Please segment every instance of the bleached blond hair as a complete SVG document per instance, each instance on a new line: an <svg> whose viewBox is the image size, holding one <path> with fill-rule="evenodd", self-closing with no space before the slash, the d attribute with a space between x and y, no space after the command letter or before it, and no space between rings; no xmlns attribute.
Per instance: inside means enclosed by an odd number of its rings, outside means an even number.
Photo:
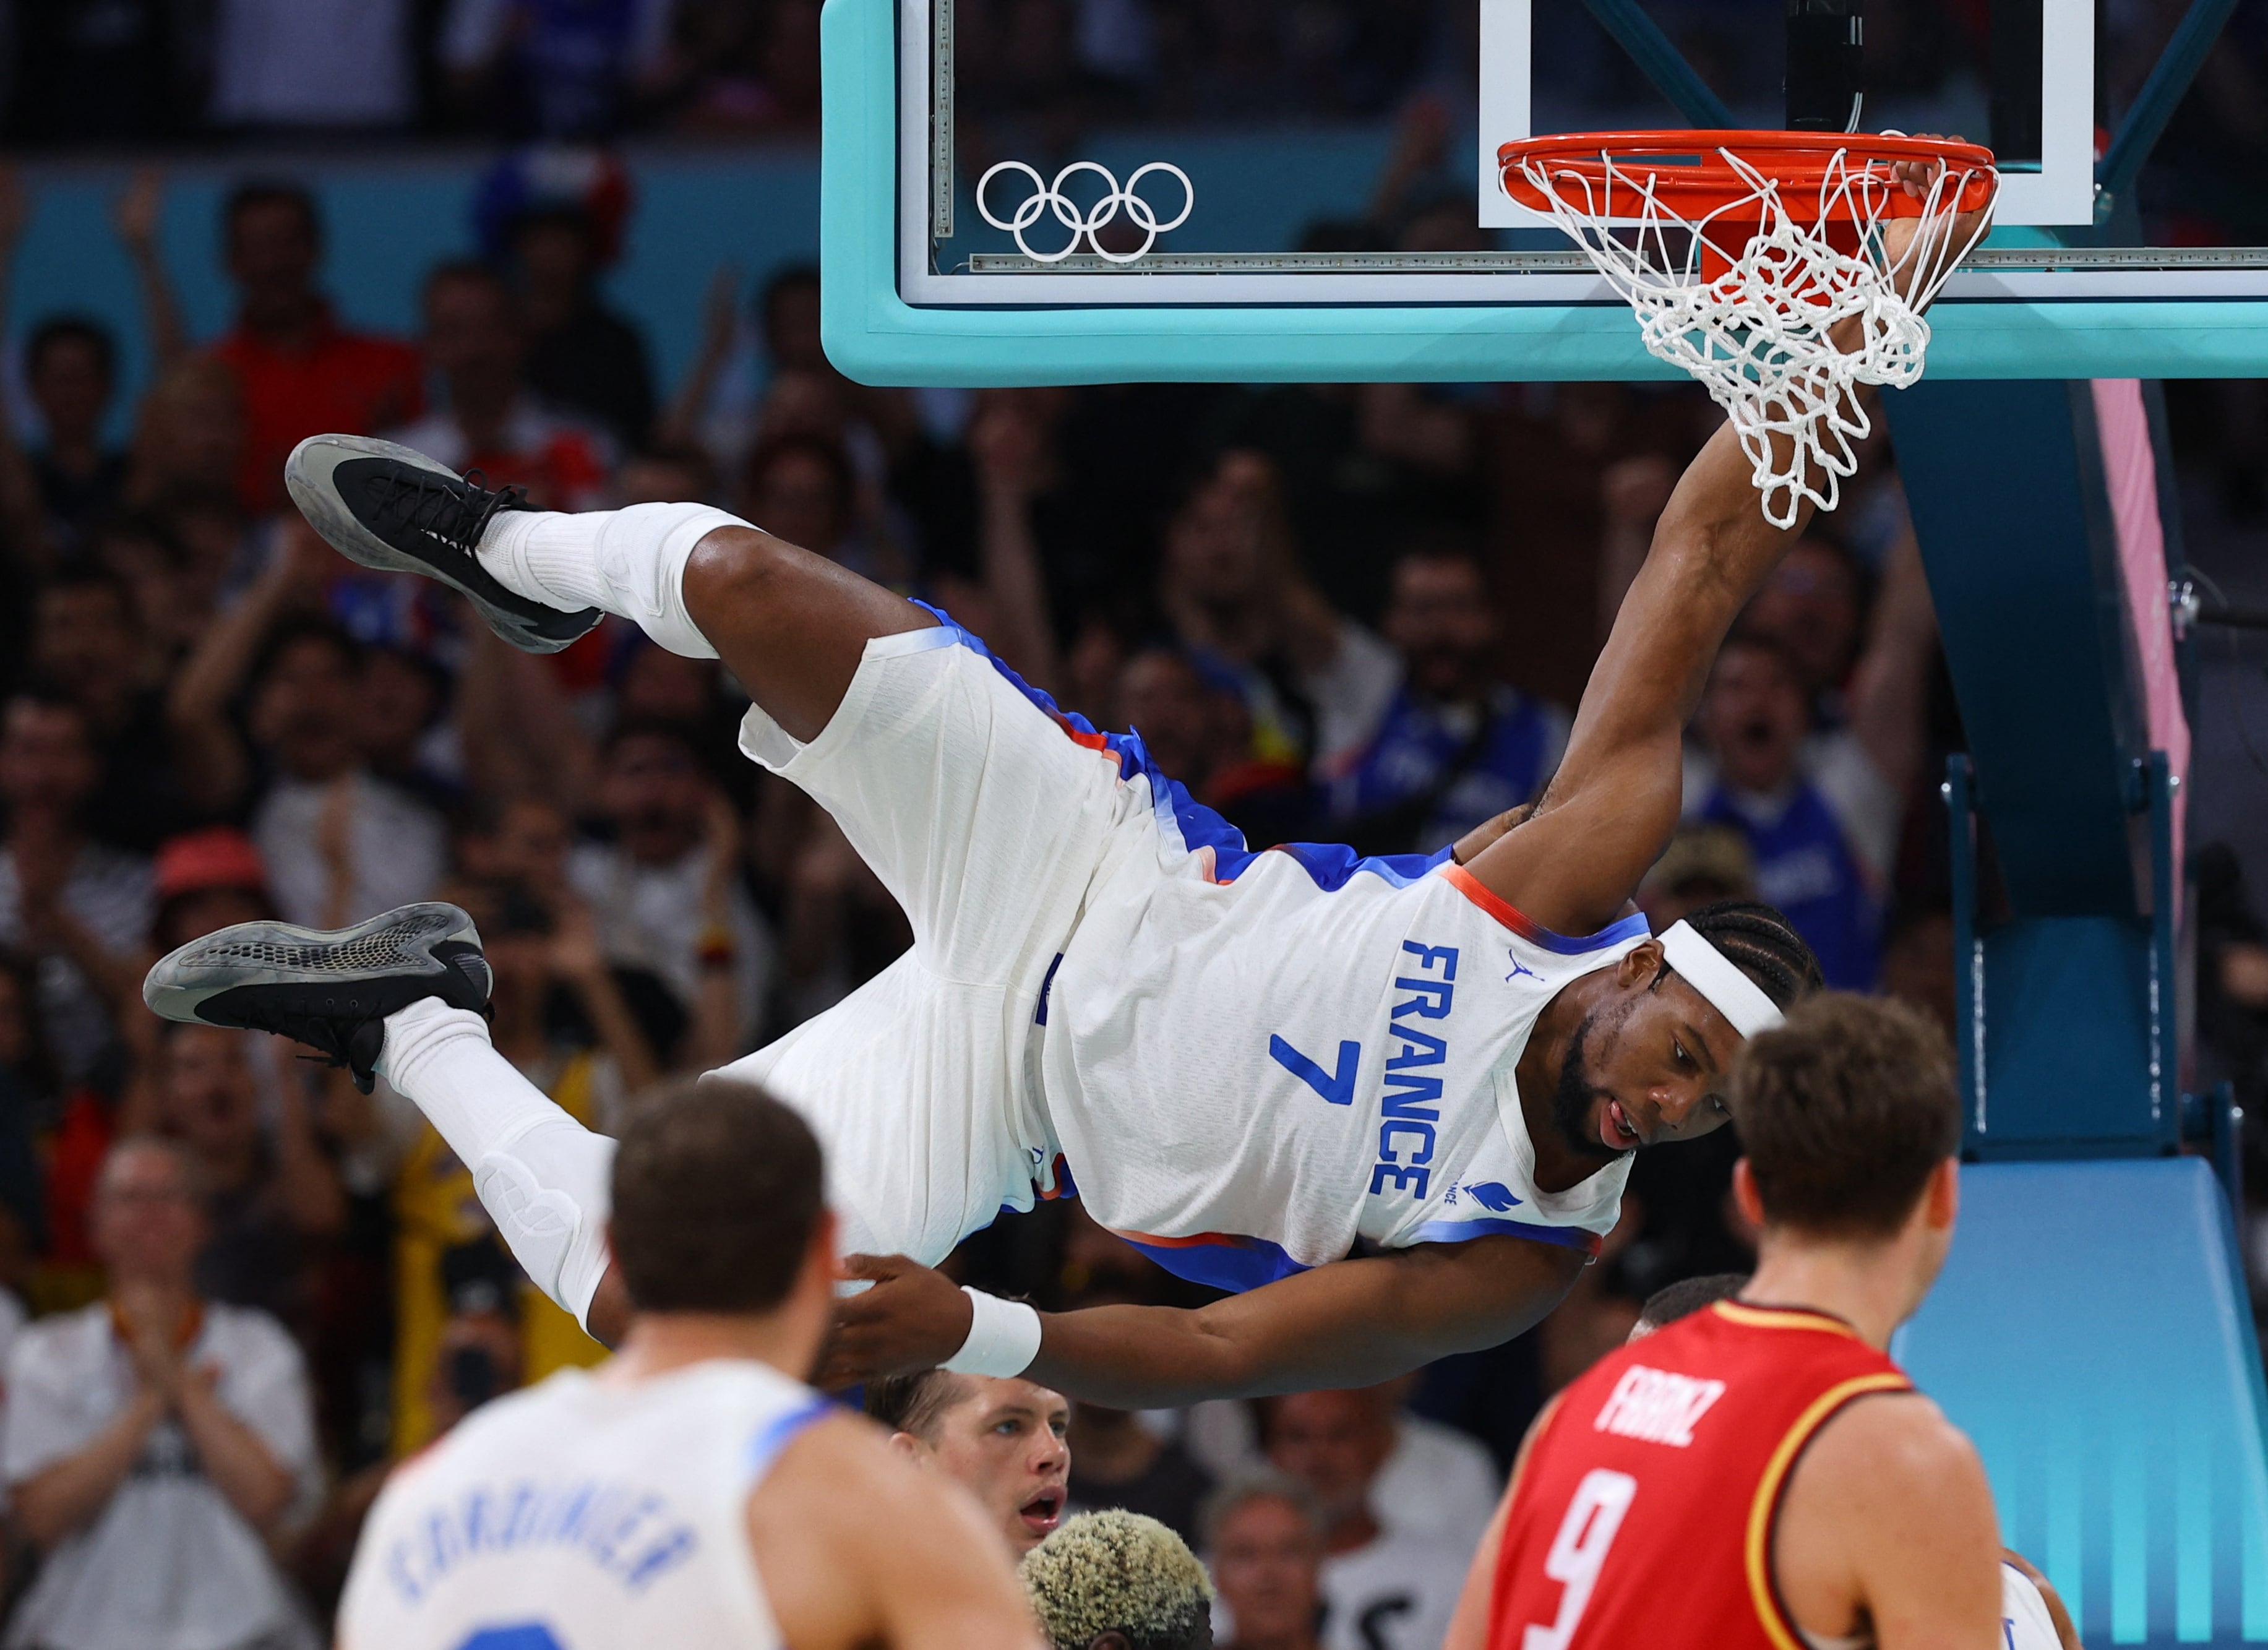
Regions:
<svg viewBox="0 0 2268 1650"><path fill-rule="evenodd" d="M1190 1650L1209 1618L1213 1591L1205 1571L1180 1536L1155 1519L1121 1510L1107 1510L1074 1516L1037 1545L1023 1558L1019 1573L1053 1650L1086 1650L1101 1633L1115 1630L1127 1636L1135 1650Z"/></svg>

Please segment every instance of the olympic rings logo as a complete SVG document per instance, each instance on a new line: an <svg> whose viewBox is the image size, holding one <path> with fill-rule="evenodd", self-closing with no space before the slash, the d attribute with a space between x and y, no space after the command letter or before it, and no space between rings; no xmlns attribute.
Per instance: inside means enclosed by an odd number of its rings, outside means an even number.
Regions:
<svg viewBox="0 0 2268 1650"><path fill-rule="evenodd" d="M990 226L1012 234L1020 251L1039 263L1057 263L1079 249L1082 239L1098 256L1113 264L1129 264L1149 254L1160 234L1174 230L1188 219L1194 206L1194 188L1187 174L1171 163L1152 162L1135 171L1122 189L1114 173L1096 162L1077 161L1064 166L1049 183L1035 167L1020 161L1002 161L989 168L978 183L976 200L981 215ZM1153 172L1167 174L1179 182L1186 196L1181 211L1169 221L1160 221L1154 208L1136 192L1144 178ZM990 184L1003 172L1020 173L1030 180L1033 189L1007 219L996 215L987 202ZM1133 253L1119 254L1106 249L1095 233L1113 222L1121 210L1145 233L1142 246ZM1060 251L1035 251L1024 232L1049 211L1072 235ZM1064 194L1065 181L1082 173L1093 173L1104 181L1107 192L1086 212Z"/></svg>

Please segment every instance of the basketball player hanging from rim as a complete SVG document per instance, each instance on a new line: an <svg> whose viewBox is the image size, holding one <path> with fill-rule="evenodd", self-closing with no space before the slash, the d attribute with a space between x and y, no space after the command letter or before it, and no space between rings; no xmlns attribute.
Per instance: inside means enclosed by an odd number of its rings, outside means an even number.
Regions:
<svg viewBox="0 0 2268 1650"><path fill-rule="evenodd" d="M842 1003L724 1071L762 1086L804 1115L822 1141L850 1269L875 1286L842 1304L834 1379L932 1367L1031 1379L1126 1408L1373 1381L1523 1332L1557 1303L1615 1222L1631 1152L1702 1136L1724 1123L1723 1081L1739 1044L1819 983L1814 959L1779 913L1749 902L1713 907L1653 938L1629 901L1679 817L1682 732L1727 627L1805 525L1770 526L1731 430L1719 430L1679 483L1583 696L1563 764L1526 822L1496 821L1432 858L1358 859L1346 849L1299 845L1259 854L1153 767L1138 737L1099 734L1027 689L951 621L708 506L659 504L576 516L534 512L399 446L333 435L302 442L286 468L294 500L336 549L364 566L423 572L460 590L504 637L537 652L563 647L613 612L681 655L720 659L753 696L741 748L827 807L909 917L913 949ZM565 1116L491 1049L479 1013L488 979L469 918L428 904L325 936L266 924L221 932L159 962L144 995L160 1015L284 1032L394 1086L435 1123L533 1280L605 1339L626 1314L603 1244L608 1143ZM1066 1195L1175 1272L1239 1293L1197 1311L1111 1307L1049 1316L954 1286L929 1269L1000 1212Z"/></svg>

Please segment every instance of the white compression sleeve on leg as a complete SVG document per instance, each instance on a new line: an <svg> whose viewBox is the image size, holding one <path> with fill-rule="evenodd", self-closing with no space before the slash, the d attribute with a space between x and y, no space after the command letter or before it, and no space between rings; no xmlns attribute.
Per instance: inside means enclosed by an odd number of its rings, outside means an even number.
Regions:
<svg viewBox="0 0 2268 1650"><path fill-rule="evenodd" d="M483 568L515 593L571 611L591 606L633 621L661 646L688 658L716 658L717 651L701 634L686 608L681 584L686 563L703 537L721 527L749 525L721 510L698 504L651 504L582 514L529 512L500 512L485 532L478 554Z"/></svg>
<svg viewBox="0 0 2268 1650"><path fill-rule="evenodd" d="M589 1306L608 1263L605 1238L615 1141L587 1131L541 1093L493 1049L482 1018L427 998L389 1016L378 1070L399 1092L416 1104L473 1175L479 1197L512 1253L540 1288L586 1327Z"/></svg>

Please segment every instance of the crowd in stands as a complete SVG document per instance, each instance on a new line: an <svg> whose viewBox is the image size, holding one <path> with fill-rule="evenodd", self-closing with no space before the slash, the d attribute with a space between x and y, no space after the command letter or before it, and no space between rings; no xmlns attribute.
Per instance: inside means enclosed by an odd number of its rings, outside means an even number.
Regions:
<svg viewBox="0 0 2268 1650"><path fill-rule="evenodd" d="M674 387L654 382L637 329L606 305L588 217L542 203L512 221L499 259L432 269L413 339L357 333L325 301L317 205L290 183L249 183L227 197L220 241L239 306L220 336L185 336L151 239L158 185L144 181L116 214L142 276L159 368L121 448L108 445L116 341L82 316L41 318L20 344L33 420L0 437L0 1347L8 1372L0 1466L12 1511L8 1644L121 1646L310 1642L387 1467L497 1394L604 1353L518 1272L454 1157L413 1107L258 1035L159 1024L138 998L151 959L225 924L265 915L328 927L436 897L475 914L494 971L495 1046L565 1109L602 1131L661 1079L722 1064L842 998L909 943L902 917L826 814L737 754L738 685L614 620L556 657L512 652L438 585L356 569L320 542L283 497L281 460L311 432L387 433L553 508L703 497L954 615L1067 715L1141 733L1159 765L1260 845L1312 840L1423 856L1538 792L1559 755L1590 664L1681 469L1717 416L1687 386L1161 386L914 395L848 382L819 348L816 274L793 269L747 295L769 372L753 419L712 417L713 353ZM1385 1387L1145 1415L1021 1399L1011 1447L974 1381L898 1396L890 1425L934 1452L988 1450L1009 1536L1070 1509L1123 1507L1153 1517L1207 1553L1237 1645L1432 1650L1520 1435L1544 1398L1627 1334L1646 1294L1677 1278L1746 1267L1751 1241L1726 1195L1734 1144L1721 1135L1664 1163L1642 1156L1607 1253L1536 1333ZM1640 895L1657 928L1718 897L1758 895L1787 910L1837 986L1889 991L1955 1020L1945 827L1935 784L1962 738L1892 456L1877 438L1839 513L1815 525L1734 630L1690 729L1686 823ZM1189 1292L1064 1200L971 1239L958 1275L1050 1306L1189 1300ZM446 9L453 42L544 7L459 3ZM0 188L0 276L26 213L13 182ZM2268 1006L2258 923L2235 974ZM684 0L674 26L736 10Z"/></svg>
<svg viewBox="0 0 2268 1650"><path fill-rule="evenodd" d="M0 134L17 144L72 146L346 137L585 142L644 135L733 138L813 136L819 123L819 0L0 0ZM954 9L957 103L965 142L1012 129L1058 148L1094 125L1167 121L1233 126L1387 118L1418 93L1469 107L1478 46L1475 0L959 0ZM2239 8L2144 183L2144 207L2174 243L2196 242L2210 220L2268 223L2258 177L2268 136L2258 117L2268 41L2256 8ZM1904 0L1874 9L1867 33L1868 93L1911 127L1916 104L1982 116L1991 9L1977 0ZM1533 45L1539 107L1564 130L1657 123L1668 108L1584 8L1535 7ZM1781 95L1780 8L1766 0L1655 0L1648 10L1709 84L1744 118L1774 125ZM2132 101L2183 11L2171 0L2102 7L2104 125Z"/></svg>

